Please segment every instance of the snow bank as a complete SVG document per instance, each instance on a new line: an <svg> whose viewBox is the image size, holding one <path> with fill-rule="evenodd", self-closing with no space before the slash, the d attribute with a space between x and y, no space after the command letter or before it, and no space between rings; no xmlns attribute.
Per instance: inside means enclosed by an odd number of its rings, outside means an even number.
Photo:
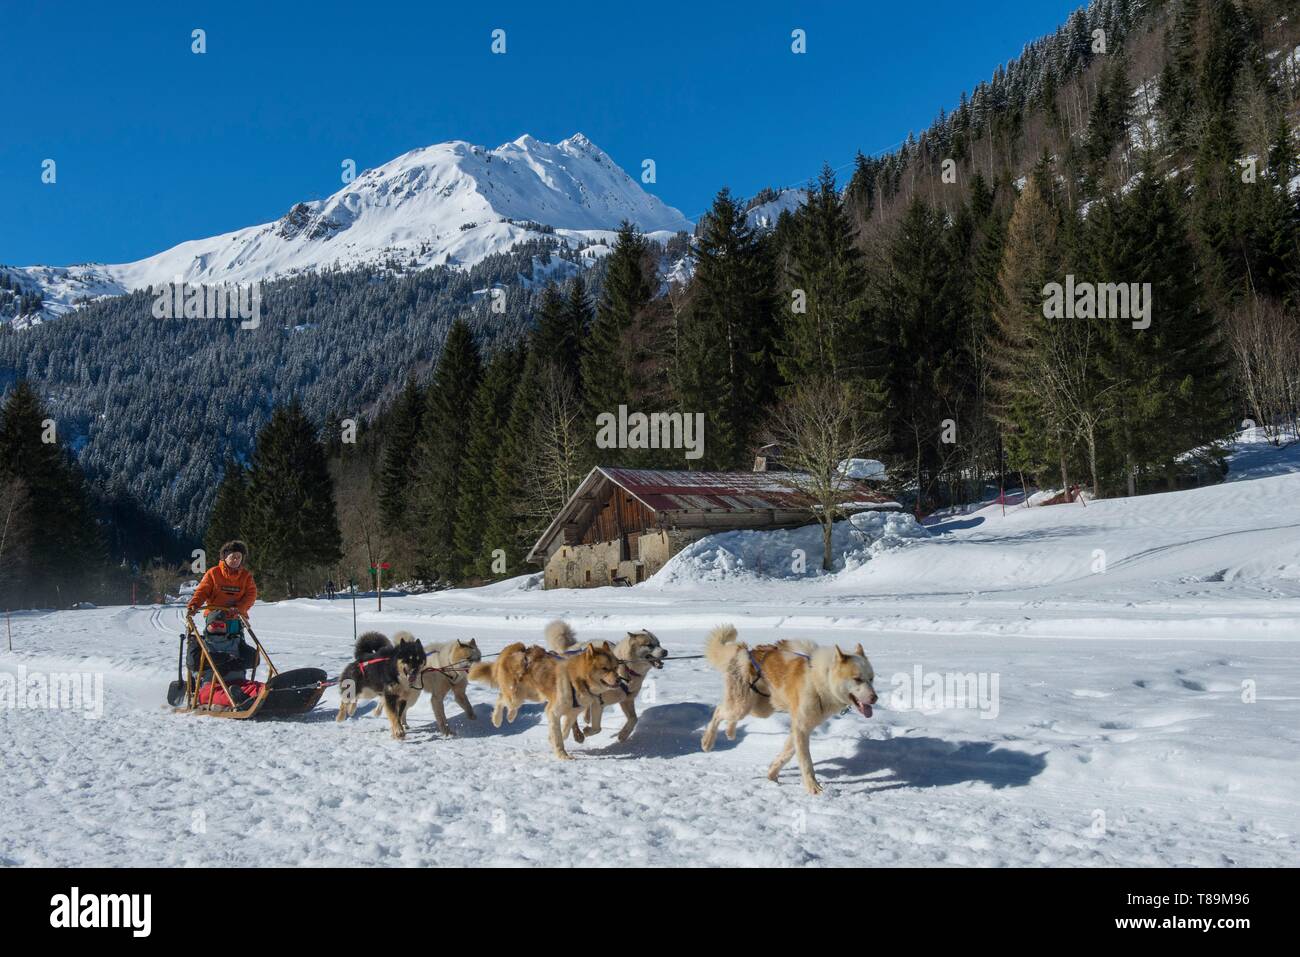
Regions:
<svg viewBox="0 0 1300 957"><path fill-rule="evenodd" d="M736 579L800 580L822 575L823 533L819 523L791 529L769 530L739 530L706 536L683 549L641 587L667 587L695 582L718 582ZM834 572L860 567L876 555L901 547L910 541L928 537L928 532L909 514L893 512L865 512L834 524L832 542Z"/></svg>
<svg viewBox="0 0 1300 957"><path fill-rule="evenodd" d="M842 461L839 465L839 471L848 478L860 480L883 480L886 476L886 469L883 463L873 459L853 458Z"/></svg>

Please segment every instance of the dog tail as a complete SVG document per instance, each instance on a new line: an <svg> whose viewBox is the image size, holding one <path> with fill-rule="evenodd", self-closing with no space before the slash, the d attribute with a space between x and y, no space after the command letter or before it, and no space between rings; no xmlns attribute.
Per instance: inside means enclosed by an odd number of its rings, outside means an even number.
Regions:
<svg viewBox="0 0 1300 957"><path fill-rule="evenodd" d="M387 637L380 633L371 631L361 635L354 646L354 660L360 660L366 657L388 653L394 650L393 644Z"/></svg>
<svg viewBox="0 0 1300 957"><path fill-rule="evenodd" d="M573 647L577 641L574 633L570 626L562 620L555 620L545 626L544 633L547 648L555 652L564 652Z"/></svg>
<svg viewBox="0 0 1300 957"><path fill-rule="evenodd" d="M399 630L393 634L392 643L394 646L402 644L403 642L418 643L414 636L409 631Z"/></svg>
<svg viewBox="0 0 1300 957"><path fill-rule="evenodd" d="M728 624L715 626L709 633L706 639L705 653L708 660L712 666L719 670L725 670L734 656L743 646L737 642L737 632L734 626Z"/></svg>
<svg viewBox="0 0 1300 957"><path fill-rule="evenodd" d="M507 646L497 654L497 662L476 662L470 666L467 676L469 680L477 683L486 684L492 687L499 687L496 671L496 665L505 663L509 656L522 652L526 646L520 642L516 642Z"/></svg>

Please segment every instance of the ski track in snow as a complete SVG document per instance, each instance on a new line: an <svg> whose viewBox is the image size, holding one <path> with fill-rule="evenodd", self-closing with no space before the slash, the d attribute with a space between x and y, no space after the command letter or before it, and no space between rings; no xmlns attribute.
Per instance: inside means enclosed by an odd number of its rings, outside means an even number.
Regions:
<svg viewBox="0 0 1300 957"><path fill-rule="evenodd" d="M0 865L228 865L248 862L283 865L1038 865L1149 866L1295 865L1300 841L1300 573L1300 473L1268 461L1256 480L1158 496L1038 509L989 509L941 522L932 538L903 542L846 571L805 581L676 577L631 588L544 592L533 577L433 595L358 601L359 630L408 628L424 641L475 637L486 654L516 640L539 641L545 621L564 616L584 639L617 638L624 629L647 627L676 655L700 654L708 627L729 620L751 644L793 636L865 647L875 666L881 703L870 721L851 714L829 719L811 741L823 796L806 795L793 761L775 785L764 776L788 725L783 717L744 720L737 738L704 755L698 736L720 693L720 678L703 660L669 661L639 702L642 720L628 743L615 743L622 712L607 708L602 734L570 749L574 762L551 757L540 705L527 705L514 725L493 729L488 719L494 691L471 685L476 721L447 699L454 739L439 735L426 697L415 708L408 740L396 743L368 704L353 721L336 725L334 688L310 716L240 723L174 714L161 702L176 662L181 607L120 607L13 615L14 654L0 653L0 672L98 672L105 687L102 717L27 708L0 709L5 744L0 780ZM318 665L337 675L353 644L349 601L299 600L256 606L251 620L281 669ZM984 673L1000 680L995 718L974 709L901 710L891 693L918 666L927 673ZM1108 572L1087 572L1097 547L1107 551Z"/></svg>

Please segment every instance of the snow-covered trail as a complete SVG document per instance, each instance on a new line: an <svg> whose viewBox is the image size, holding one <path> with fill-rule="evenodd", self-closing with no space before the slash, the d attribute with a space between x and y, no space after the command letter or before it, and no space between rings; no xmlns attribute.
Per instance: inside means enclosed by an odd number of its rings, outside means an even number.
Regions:
<svg viewBox="0 0 1300 957"><path fill-rule="evenodd" d="M652 628L677 655L699 653L706 626L728 615L754 641L801 634L868 647L886 706L897 674L961 671L998 676L997 712L951 708L928 714L882 707L869 723L853 714L831 719L813 740L813 754L827 794L807 797L793 768L774 786L762 773L781 743L784 721L750 719L711 755L699 752L698 735L718 695L718 679L702 660L672 661L656 679L637 731L624 746L612 742L622 716L610 708L603 735L571 749L579 760L561 764L549 755L539 705L499 732L488 723L491 691L471 688L479 720L471 722L451 707L454 740L437 735L427 701L421 701L407 742L390 741L386 722L369 714L342 726L333 722L333 693L308 717L248 724L174 715L160 702L176 656L180 608L117 608L16 617L16 655L0 657L0 670L102 672L104 716L93 720L73 711L11 710L0 714L6 742L0 801L0 862L20 865L237 863L255 846L261 862L279 864L932 864L1263 865L1295 863L1300 822L1295 760L1300 714L1300 664L1290 644L1236 639L1220 647L1100 636L1057 639L1002 633L996 640L958 631L867 628L822 607L821 632L789 627L788 618L812 625L812 608L769 621L773 609L723 608L711 601L641 602L633 591L601 593L574 621L589 637L614 636L625 621ZM583 594L529 592L493 611L480 593L387 600L384 615L366 612L360 627L411 628L425 640L474 636L487 652L539 630L548 614L581 608ZM348 602L298 601L256 607L253 621L282 668L319 664L335 673L348 655L352 624ZM1256 682L1257 702L1242 703L1242 681Z"/></svg>
<svg viewBox="0 0 1300 957"><path fill-rule="evenodd" d="M604 734L569 748L578 760L560 763L550 755L540 705L526 708L512 727L490 727L491 690L471 686L477 721L448 706L455 738L439 736L426 698L416 707L408 740L395 743L373 712L337 725L335 690L307 717L250 723L172 714L162 701L176 664L180 607L109 608L14 615L14 654L0 653L0 704L6 683L71 672L102 681L102 714L0 705L0 865L390 864L1165 865L1295 865L1300 847L1300 445L1278 451L1257 442L1235 453L1233 482L1198 490L1050 508L985 509L890 543L833 575L780 573L795 547L819 540L817 530L717 537L634 588L542 591L532 577L431 595L358 601L358 629L411 630L424 641L474 637L486 654L516 640L539 641L545 621L564 616L584 639L617 638L627 629L650 628L674 655L699 654L709 627L730 620L751 644L787 637L864 646L875 665L880 704L870 721L851 713L826 722L811 743L824 795L805 795L793 766L773 785L764 774L784 738L785 719L746 719L736 740L701 754L698 735L720 694L720 678L701 660L670 661L642 693L640 725L625 745L613 741L622 713L607 709ZM255 606L252 622L282 669L317 665L336 675L350 655L354 625L349 601L300 600ZM974 694L926 698L927 683L968 675Z"/></svg>

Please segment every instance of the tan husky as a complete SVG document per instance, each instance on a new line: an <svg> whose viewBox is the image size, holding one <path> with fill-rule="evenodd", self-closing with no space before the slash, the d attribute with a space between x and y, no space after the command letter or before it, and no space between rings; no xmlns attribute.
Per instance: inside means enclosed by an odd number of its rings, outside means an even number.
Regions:
<svg viewBox="0 0 1300 957"><path fill-rule="evenodd" d="M474 663L480 662L481 653L474 638L467 642L455 640L424 646L428 659L423 675L423 688L430 693L433 709L439 730L445 735L455 735L446 718L444 702L447 693L452 693L468 719L475 720L475 715L466 693L468 672Z"/></svg>
<svg viewBox="0 0 1300 957"><path fill-rule="evenodd" d="M705 653L710 663L723 673L723 700L711 717L701 740L704 752L713 749L719 723L727 721L727 738L734 741L737 722L749 714L767 718L775 711L787 712L791 718L791 732L782 750L769 767L768 778L774 781L793 755L797 754L804 787L813 795L823 792L815 777L809 746L810 733L829 717L850 706L868 719L878 698L873 686L874 672L860 643L850 655L833 646L819 646L812 642L783 640L773 645L761 645L751 649L738 641L735 627L721 624L708 633Z"/></svg>
<svg viewBox="0 0 1300 957"><path fill-rule="evenodd" d="M520 641L506 646L492 662L479 662L469 666L468 679L476 683L487 684L499 691L491 719L494 727L501 727L503 712L508 723L513 723L521 706L527 702L545 702L545 698L536 682L541 673L540 664L548 659L547 650L539 646L526 646Z"/></svg>
<svg viewBox="0 0 1300 957"><path fill-rule="evenodd" d="M471 665L469 680L490 684L500 690L492 722L499 727L502 708L507 709L507 719L513 721L520 705L526 701L544 701L550 730L549 738L556 757L565 760L573 759L564 749L564 739L571 734L580 743L585 737L575 726L578 718L597 702L601 692L620 688L619 663L608 643L604 642L567 655L534 646L527 649L522 643L514 643L502 651L495 662Z"/></svg>
<svg viewBox="0 0 1300 957"><path fill-rule="evenodd" d="M619 704L625 716L625 724L616 736L619 742L626 741L638 722L635 701L649 672L653 669L662 669L667 652L651 632L643 630L629 633L614 648L615 657L620 661L620 673L624 686L601 693L598 701L592 704L586 715L588 726L580 731L584 737L600 733L602 713L608 704ZM549 649L562 653L570 650L576 645L576 638L571 628L564 621L554 621L547 626L545 636Z"/></svg>

